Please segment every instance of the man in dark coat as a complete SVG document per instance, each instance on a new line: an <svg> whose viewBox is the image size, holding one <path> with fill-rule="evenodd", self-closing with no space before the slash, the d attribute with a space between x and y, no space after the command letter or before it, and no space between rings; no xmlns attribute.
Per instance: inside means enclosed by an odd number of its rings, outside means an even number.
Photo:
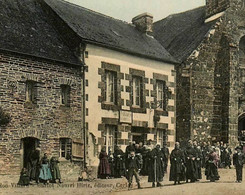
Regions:
<svg viewBox="0 0 245 195"><path fill-rule="evenodd" d="M193 144L194 149L196 153L196 157L195 161L196 165L196 174L197 178L196 178L197 180L202 179L201 166L202 168L202 152L199 146L198 146L196 141L194 141Z"/></svg>
<svg viewBox="0 0 245 195"><path fill-rule="evenodd" d="M225 168L229 167L230 170L231 168L231 158L232 152L230 148L225 144L224 145L224 166Z"/></svg>
<svg viewBox="0 0 245 195"><path fill-rule="evenodd" d="M118 147L120 146L116 146L115 149L114 154L113 154L115 166L114 165L115 177L117 178L121 178L119 177L125 176L125 155L123 151Z"/></svg>
<svg viewBox="0 0 245 195"><path fill-rule="evenodd" d="M29 172L30 176L30 180L35 180L37 184L39 182L40 166L40 148L36 148L35 150L31 152L29 159L30 163L30 167L31 165Z"/></svg>
<svg viewBox="0 0 245 195"><path fill-rule="evenodd" d="M129 144L126 148L125 155L126 153L126 157L127 159L130 155L130 152L133 151L135 151L135 148L132 141L129 141Z"/></svg>
<svg viewBox="0 0 245 195"><path fill-rule="evenodd" d="M143 163L143 167L141 171L141 174L145 176L147 176L149 173L149 167L151 160L150 154L151 150L147 145L144 145L142 155Z"/></svg>
<svg viewBox="0 0 245 195"><path fill-rule="evenodd" d="M157 187L163 186L161 185L163 184L159 183L163 181L164 173L164 163L165 159L164 155L161 151L160 146L160 144L157 144L155 148L151 151L150 155L151 159L150 168L149 166L149 171L148 182L152 182L152 187L155 187L155 182L157 182Z"/></svg>
<svg viewBox="0 0 245 195"><path fill-rule="evenodd" d="M237 151L233 156L233 165L235 166L236 170L236 178L238 179L235 181L241 183L242 181L243 166L245 158L245 156L243 152L242 153L242 149L241 147L237 147L236 150Z"/></svg>
<svg viewBox="0 0 245 195"><path fill-rule="evenodd" d="M225 165L225 153L224 152L225 150L224 145L222 140L220 143L219 149L220 147L220 166L218 166L223 168Z"/></svg>
<svg viewBox="0 0 245 195"><path fill-rule="evenodd" d="M136 158L135 153L136 152L132 151L131 150L129 158L126 159L127 178L128 180L129 185L128 186L129 190L132 186L132 180L134 175L136 180L138 187L138 189L141 189L139 176L138 172L140 171L140 164L138 160L138 158Z"/></svg>
<svg viewBox="0 0 245 195"><path fill-rule="evenodd" d="M180 149L180 145L179 142L176 142L175 147L175 149L171 152L170 157L170 165L171 163L170 170L170 176L169 181L174 181L175 186L176 184L176 183L180 184L180 181L185 181L185 167L184 165L185 159L183 151Z"/></svg>
<svg viewBox="0 0 245 195"><path fill-rule="evenodd" d="M189 140L188 143L188 145L185 151L186 163L186 182L188 183L189 178L191 182L195 182L197 178L196 165L196 155L197 157L195 149L193 148L193 144L191 140Z"/></svg>
<svg viewBox="0 0 245 195"><path fill-rule="evenodd" d="M165 157L164 166L164 172L167 173L168 162L169 154L169 150L166 143L164 141L163 146L163 148L161 150L163 153Z"/></svg>

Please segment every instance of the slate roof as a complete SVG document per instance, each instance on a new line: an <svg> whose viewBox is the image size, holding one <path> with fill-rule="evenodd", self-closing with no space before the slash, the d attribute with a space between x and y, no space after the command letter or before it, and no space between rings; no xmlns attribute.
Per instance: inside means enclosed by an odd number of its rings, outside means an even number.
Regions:
<svg viewBox="0 0 245 195"><path fill-rule="evenodd" d="M205 6L198 8L181 13L177 14L171 15L164 19L154 23L154 37L168 50L171 55L181 62L187 59L190 55L198 46L203 40L206 34L215 23L217 21L213 21L205 24Z"/></svg>
<svg viewBox="0 0 245 195"><path fill-rule="evenodd" d="M53 27L48 23L48 19L46 15L43 11L40 5L34 0L0 0L0 49L4 50L8 50L49 59L75 64L79 64L78 60L68 47L65 45L59 35Z"/></svg>
<svg viewBox="0 0 245 195"><path fill-rule="evenodd" d="M159 60L176 63L176 61L157 40L139 31L131 24L115 19L93 11L61 0L44 0L80 37L84 42L91 43L114 49L125 52L142 56Z"/></svg>

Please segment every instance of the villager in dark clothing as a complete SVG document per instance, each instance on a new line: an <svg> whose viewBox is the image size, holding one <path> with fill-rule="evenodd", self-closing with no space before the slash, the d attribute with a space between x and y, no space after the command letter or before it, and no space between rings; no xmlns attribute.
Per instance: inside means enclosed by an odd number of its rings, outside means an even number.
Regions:
<svg viewBox="0 0 245 195"><path fill-rule="evenodd" d="M40 169L41 165L40 167L40 148L36 148L35 150L30 153L29 158L29 170L30 180L35 180L37 184L39 180Z"/></svg>
<svg viewBox="0 0 245 195"><path fill-rule="evenodd" d="M220 147L220 163L219 167L222 167L222 169L225 165L225 153L224 152L225 150L223 142L221 140L220 144L219 149Z"/></svg>
<svg viewBox="0 0 245 195"><path fill-rule="evenodd" d="M197 178L197 173L196 169L197 171L196 164L196 157L197 157L195 149L193 147L192 142L193 141L189 140L188 145L185 151L186 163L186 182L188 183L189 178L191 182L195 182Z"/></svg>
<svg viewBox="0 0 245 195"><path fill-rule="evenodd" d="M57 157L52 157L50 160L50 168L52 176L52 180L55 184L57 179L58 181L59 179L59 183L61 183L61 176L58 164L59 164L59 159L58 161Z"/></svg>
<svg viewBox="0 0 245 195"><path fill-rule="evenodd" d="M161 151L159 143L151 152L150 154L151 160L149 167L149 171L148 182L152 182L152 187L155 187L155 182L157 182L157 187L163 186L161 185L163 184L159 183L163 181L164 173L164 164L165 158L163 153Z"/></svg>
<svg viewBox="0 0 245 195"><path fill-rule="evenodd" d="M220 177L218 173L218 163L219 159L217 154L215 152L215 148L211 148L210 151L209 155L208 155L206 164L206 168L205 172L207 180L210 180L211 182L215 182L215 180L219 180Z"/></svg>
<svg viewBox="0 0 245 195"><path fill-rule="evenodd" d="M140 163L137 158L136 159L135 153L136 152L132 151L131 150L129 158L126 159L126 164L127 174L128 184L129 182L128 188L131 188L132 186L132 181L134 175L138 186L138 189L141 189L139 176L138 172L140 171Z"/></svg>
<svg viewBox="0 0 245 195"><path fill-rule="evenodd" d="M193 144L196 155L196 157L195 161L196 165L195 164L196 168L196 174L197 178L196 178L197 180L202 179L201 166L202 168L202 152L199 146L197 146L197 142L195 141L194 140Z"/></svg>
<svg viewBox="0 0 245 195"><path fill-rule="evenodd" d="M98 173L98 177L102 179L108 178L111 173L110 167L108 159L108 156L106 152L105 148L102 148L102 149L99 156L100 162L99 161Z"/></svg>
<svg viewBox="0 0 245 195"><path fill-rule="evenodd" d="M125 155L123 151L117 146L116 145L115 150L113 155L115 164L114 168L115 174L116 179L117 178L121 178L119 177L125 176Z"/></svg>
<svg viewBox="0 0 245 195"><path fill-rule="evenodd" d="M111 151L109 151L108 156L108 160L111 172L110 177L111 178L115 177L115 162L114 157Z"/></svg>
<svg viewBox="0 0 245 195"><path fill-rule="evenodd" d="M174 181L175 186L177 182L179 185L180 183L180 181L185 181L185 164L184 166L185 159L183 151L180 149L180 145L179 142L176 142L175 147L175 149L171 152L170 157L170 165L171 163L170 170L170 176L169 181Z"/></svg>
<svg viewBox="0 0 245 195"><path fill-rule="evenodd" d="M149 172L149 166L151 162L150 152L151 152L150 148L146 145L144 145L143 149L144 147L144 149L142 153L143 165L143 169L142 167L141 173L142 175L147 176Z"/></svg>
<svg viewBox="0 0 245 195"><path fill-rule="evenodd" d="M232 152L230 148L225 144L224 145L224 166L225 168L229 167L230 170L231 168L231 158Z"/></svg>
<svg viewBox="0 0 245 195"><path fill-rule="evenodd" d="M23 168L20 174L20 176L19 180L17 184L23 186L28 186L30 184L30 180L28 172L29 171L25 168Z"/></svg>
<svg viewBox="0 0 245 195"><path fill-rule="evenodd" d="M130 152L133 151L135 151L135 146L134 146L132 141L130 141L128 147L127 145L125 153L127 159L130 155Z"/></svg>
<svg viewBox="0 0 245 195"><path fill-rule="evenodd" d="M237 147L236 150L237 151L233 156L233 165L235 166L236 170L236 178L237 180L235 181L241 183L242 181L243 166L245 158L245 156L243 152L242 153L242 149L241 147Z"/></svg>
<svg viewBox="0 0 245 195"><path fill-rule="evenodd" d="M49 182L52 178L51 172L50 169L50 163L48 158L47 153L45 153L41 160L41 168L39 176L39 179L45 183L49 183Z"/></svg>
<svg viewBox="0 0 245 195"><path fill-rule="evenodd" d="M206 142L203 142L202 149L202 168L205 168L206 160L207 156L209 152L208 146L207 146Z"/></svg>
<svg viewBox="0 0 245 195"><path fill-rule="evenodd" d="M165 157L164 166L164 172L167 173L168 162L169 156L169 150L166 143L163 143L163 148L161 150L163 153Z"/></svg>

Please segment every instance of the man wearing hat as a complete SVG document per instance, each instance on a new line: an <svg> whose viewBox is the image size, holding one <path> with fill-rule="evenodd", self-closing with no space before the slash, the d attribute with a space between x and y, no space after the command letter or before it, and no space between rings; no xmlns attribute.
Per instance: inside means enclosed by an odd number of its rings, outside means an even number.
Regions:
<svg viewBox="0 0 245 195"><path fill-rule="evenodd" d="M236 152L233 156L233 165L235 166L236 170L236 178L238 179L235 181L241 183L242 181L242 176L243 166L245 158L243 151L242 153L242 149L240 146L235 148Z"/></svg>
<svg viewBox="0 0 245 195"><path fill-rule="evenodd" d="M186 161L185 159L186 165L186 182L188 183L189 178L191 182L195 182L197 180L197 176L196 172L197 174L196 161L197 155L195 150L193 146L193 143L190 139L188 142L188 145L185 151L185 153Z"/></svg>
<svg viewBox="0 0 245 195"><path fill-rule="evenodd" d="M157 187L161 187L162 185L163 184L159 183L163 181L164 173L164 165L165 157L160 148L160 144L157 144L155 148L150 152L150 158L149 171L148 182L152 182L152 187L155 187L155 182L157 183Z"/></svg>
<svg viewBox="0 0 245 195"><path fill-rule="evenodd" d="M135 148L134 143L136 142L130 141L129 140L129 144L126 148L126 153L125 151L126 155L126 159L127 158L130 156L130 152L133 151L135 151Z"/></svg>

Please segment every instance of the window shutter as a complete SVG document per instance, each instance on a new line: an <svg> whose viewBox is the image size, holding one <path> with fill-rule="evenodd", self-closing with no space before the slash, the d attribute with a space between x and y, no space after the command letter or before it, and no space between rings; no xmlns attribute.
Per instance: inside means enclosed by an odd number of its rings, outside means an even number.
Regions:
<svg viewBox="0 0 245 195"><path fill-rule="evenodd" d="M142 77L139 79L140 83L140 107L144 107L144 90L143 77Z"/></svg>
<svg viewBox="0 0 245 195"><path fill-rule="evenodd" d="M114 73L114 86L113 90L115 91L113 91L114 97L114 102L117 106L118 102L118 86L117 88L118 84L118 78L117 80L118 77L116 73ZM119 89L120 91L120 86Z"/></svg>
<svg viewBox="0 0 245 195"><path fill-rule="evenodd" d="M81 158L85 157L83 156L84 154L84 148L83 144L82 139L73 139L72 144L72 156L74 157Z"/></svg>

